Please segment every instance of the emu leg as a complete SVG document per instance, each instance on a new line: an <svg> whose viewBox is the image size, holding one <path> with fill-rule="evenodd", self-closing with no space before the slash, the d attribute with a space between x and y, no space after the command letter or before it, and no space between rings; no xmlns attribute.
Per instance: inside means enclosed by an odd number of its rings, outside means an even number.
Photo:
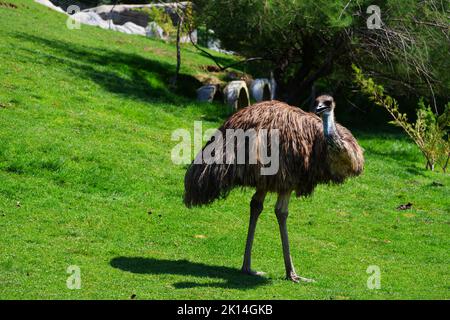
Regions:
<svg viewBox="0 0 450 320"><path fill-rule="evenodd" d="M251 254L254 237L257 221L263 209L263 203L265 198L266 192L261 191L257 191L252 198L250 205L250 219L247 238L246 244L243 264L242 268L242 272L247 274L254 275L263 275L263 272L257 272L251 270Z"/></svg>
<svg viewBox="0 0 450 320"><path fill-rule="evenodd" d="M286 272L286 279L296 282L302 281L309 282L314 282L314 280L305 278L297 275L294 267L290 253L290 249L288 237L287 222L289 201L290 197L290 192L285 194L279 194L275 209L276 214L279 226L282 244L284 260Z"/></svg>

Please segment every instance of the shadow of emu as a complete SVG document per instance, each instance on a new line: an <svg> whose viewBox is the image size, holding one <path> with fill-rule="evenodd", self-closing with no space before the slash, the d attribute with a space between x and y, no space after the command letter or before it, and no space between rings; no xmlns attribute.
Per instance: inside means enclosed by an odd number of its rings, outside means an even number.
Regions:
<svg viewBox="0 0 450 320"><path fill-rule="evenodd" d="M161 260L152 258L132 257L117 257L110 260L110 265L115 268L125 271L138 274L152 274L156 275L161 274L178 275L193 276L201 278L212 278L224 280L223 281L211 283L183 282L179 282L172 284L175 288L180 289L198 287L207 287L228 288L244 290L270 283L268 279L260 276L249 276L241 273L239 269L221 266L212 266L200 263L190 262L186 260Z"/></svg>

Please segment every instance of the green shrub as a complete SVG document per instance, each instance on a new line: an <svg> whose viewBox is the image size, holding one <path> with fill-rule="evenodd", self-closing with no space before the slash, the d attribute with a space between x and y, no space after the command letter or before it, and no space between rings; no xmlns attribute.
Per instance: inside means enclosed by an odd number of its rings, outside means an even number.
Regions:
<svg viewBox="0 0 450 320"><path fill-rule="evenodd" d="M383 86L377 84L370 78L366 78L358 67L352 65L355 72L355 81L358 85L363 93L367 94L375 104L385 108L390 114L394 120L389 122L402 128L417 145L426 159L426 169L434 170L436 164L439 164L445 173L449 163L450 155L449 131L450 127L450 101L445 107L444 112L440 115L433 113L430 106L426 106L422 98L419 102L416 110L417 118L415 124L409 121L406 114L401 112L397 101L389 95L385 94Z"/></svg>
<svg viewBox="0 0 450 320"><path fill-rule="evenodd" d="M170 15L163 8L153 7L145 7L134 9L134 10L145 14L149 17L149 22L154 22L158 25L163 29L165 35L171 40L175 40L177 33L177 25L175 25ZM187 36L189 31L187 27L194 28L195 26L195 22L192 5L188 5L182 13L181 9L178 13L183 15L184 26L181 30L181 36Z"/></svg>
<svg viewBox="0 0 450 320"><path fill-rule="evenodd" d="M133 10L138 11L144 13L148 16L150 22L154 22L160 26L163 30L166 35L170 37L174 37L176 34L176 26L174 26L171 18L169 14L166 13L164 9L159 8L155 7L147 8L149 7L146 7L142 8L138 8Z"/></svg>

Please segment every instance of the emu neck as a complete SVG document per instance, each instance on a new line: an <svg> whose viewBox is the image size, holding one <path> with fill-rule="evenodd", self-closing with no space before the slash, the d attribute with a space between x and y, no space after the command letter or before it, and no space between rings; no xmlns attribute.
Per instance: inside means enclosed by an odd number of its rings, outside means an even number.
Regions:
<svg viewBox="0 0 450 320"><path fill-rule="evenodd" d="M338 152L342 150L343 146L339 134L337 133L334 115L334 111L330 111L323 114L323 126L324 136L330 150L336 151Z"/></svg>
<svg viewBox="0 0 450 320"><path fill-rule="evenodd" d="M335 123L334 112L332 111L330 111L323 114L323 126L324 134L326 138L333 138L336 134L336 127Z"/></svg>

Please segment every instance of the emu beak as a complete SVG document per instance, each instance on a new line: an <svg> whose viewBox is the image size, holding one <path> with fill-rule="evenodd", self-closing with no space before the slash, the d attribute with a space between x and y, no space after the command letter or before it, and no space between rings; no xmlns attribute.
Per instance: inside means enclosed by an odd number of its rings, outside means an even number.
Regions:
<svg viewBox="0 0 450 320"><path fill-rule="evenodd" d="M331 109L331 107L329 106L324 105L326 104L320 104L316 107L315 112L316 113L314 114L319 115L326 111Z"/></svg>

